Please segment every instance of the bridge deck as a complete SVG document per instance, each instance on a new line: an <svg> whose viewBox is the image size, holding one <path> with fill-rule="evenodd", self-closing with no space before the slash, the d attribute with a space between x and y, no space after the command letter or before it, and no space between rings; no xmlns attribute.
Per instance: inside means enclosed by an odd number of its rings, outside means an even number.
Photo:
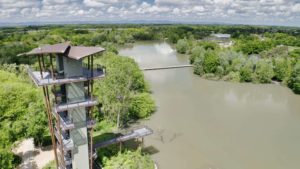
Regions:
<svg viewBox="0 0 300 169"><path fill-rule="evenodd" d="M143 126L143 127L135 129L128 133L119 137L111 139L112 140L102 141L104 142L95 143L93 146L94 149L99 148L105 147L110 145L126 141L136 138L139 138L147 136L152 134L153 132L153 130L145 126Z"/></svg>
<svg viewBox="0 0 300 169"><path fill-rule="evenodd" d="M154 67L144 68L142 68L140 69L146 71L151 70L156 70L165 69L169 69L180 68L193 67L193 65L188 64L186 65L182 65L168 66Z"/></svg>

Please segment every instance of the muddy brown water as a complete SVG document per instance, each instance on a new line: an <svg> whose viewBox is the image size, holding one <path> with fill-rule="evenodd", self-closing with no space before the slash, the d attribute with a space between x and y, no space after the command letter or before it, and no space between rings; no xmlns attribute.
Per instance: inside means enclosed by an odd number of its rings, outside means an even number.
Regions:
<svg viewBox="0 0 300 169"><path fill-rule="evenodd" d="M244 84L206 80L194 75L191 68L174 69L149 71L144 72L145 76L151 87L157 106L157 111L147 121L141 122L154 129L154 134L145 139L145 145L152 153L152 157L161 169L300 169L300 96L292 93L290 89L278 85L270 84L263 85L259 84ZM130 47L121 49L120 54L134 58L141 67L150 67L179 65L188 63L188 56L180 55L166 42L139 42Z"/></svg>

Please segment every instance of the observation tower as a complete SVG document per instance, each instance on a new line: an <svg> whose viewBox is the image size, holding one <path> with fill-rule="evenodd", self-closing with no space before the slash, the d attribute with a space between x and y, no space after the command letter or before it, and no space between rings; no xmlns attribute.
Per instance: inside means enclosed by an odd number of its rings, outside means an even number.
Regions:
<svg viewBox="0 0 300 169"><path fill-rule="evenodd" d="M93 79L100 79L105 77L105 69L99 65L94 65L93 60L94 56L102 53L105 49L97 47L71 46L69 42L39 47L21 55L37 57L39 67L35 70L29 67L28 70L29 75L36 85L42 87L47 112L48 122L48 126L50 131L57 168L62 169L92 169L94 159L96 155L93 149L93 129L95 122L92 118L91 113L93 106L97 105L97 101L93 96Z"/></svg>

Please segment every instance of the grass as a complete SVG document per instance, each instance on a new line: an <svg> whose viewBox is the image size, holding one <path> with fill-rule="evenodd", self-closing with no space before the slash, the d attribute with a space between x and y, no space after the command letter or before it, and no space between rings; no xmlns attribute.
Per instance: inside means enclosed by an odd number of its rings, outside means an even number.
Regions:
<svg viewBox="0 0 300 169"><path fill-rule="evenodd" d="M98 122L96 128L95 126L95 130L93 134L94 140L94 142L100 141L99 138L102 134L107 133L111 133L116 130L116 124L110 121L106 120L100 120L102 121Z"/></svg>
<svg viewBox="0 0 300 169"><path fill-rule="evenodd" d="M288 51L290 52L296 49L300 49L300 47L288 46Z"/></svg>
<svg viewBox="0 0 300 169"><path fill-rule="evenodd" d="M43 169L56 169L56 165L54 160L52 161L50 161L47 165L42 168Z"/></svg>

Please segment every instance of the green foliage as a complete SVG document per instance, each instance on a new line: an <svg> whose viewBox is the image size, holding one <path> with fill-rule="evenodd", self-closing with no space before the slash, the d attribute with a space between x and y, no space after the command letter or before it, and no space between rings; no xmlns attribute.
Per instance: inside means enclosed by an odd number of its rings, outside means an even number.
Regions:
<svg viewBox="0 0 300 169"><path fill-rule="evenodd" d="M258 54L263 51L266 50L271 49L274 45L270 39L267 39L263 40L259 39L259 37L253 35L251 36L243 37L236 41L236 45L235 46L237 51L240 51L247 55L252 54Z"/></svg>
<svg viewBox="0 0 300 169"><path fill-rule="evenodd" d="M218 77L222 77L224 74L224 68L221 66L217 66L216 72L215 73Z"/></svg>
<svg viewBox="0 0 300 169"><path fill-rule="evenodd" d="M263 58L267 58L282 57L287 57L288 55L288 46L278 46L276 47L266 51L261 52L260 55Z"/></svg>
<svg viewBox="0 0 300 169"><path fill-rule="evenodd" d="M206 50L202 47L201 46L198 46L194 47L191 51L190 58L189 56L190 62L192 65L198 57L199 58L202 60L203 60Z"/></svg>
<svg viewBox="0 0 300 169"><path fill-rule="evenodd" d="M133 34L133 38L136 40L154 40L155 38L154 39L155 35L155 32L153 30L149 29L135 29L134 33Z"/></svg>
<svg viewBox="0 0 300 169"><path fill-rule="evenodd" d="M100 134L110 132L114 130L116 126L115 125L113 122L104 118L105 119L99 119L99 122L96 123L96 127L93 129L97 132L93 134L95 135L93 136L97 135L96 133Z"/></svg>
<svg viewBox="0 0 300 169"><path fill-rule="evenodd" d="M110 145L110 146L99 149L97 151L98 158L100 159L100 163L103 164L104 160L113 156L117 154L120 150L119 145L117 144L113 144L115 145ZM114 133L104 133L95 137L94 138L94 142L101 142L109 140L117 137L119 136L121 136Z"/></svg>
<svg viewBox="0 0 300 169"><path fill-rule="evenodd" d="M150 157L150 156L142 154L140 149L136 150L138 151L125 151L124 153L120 153L116 156L112 157L109 159L105 159L104 162L104 167L107 169L154 169L154 164Z"/></svg>
<svg viewBox="0 0 300 169"><path fill-rule="evenodd" d="M276 59L275 57L273 61L274 67L274 78L279 81L283 81L283 80L288 78L290 75L292 70L290 69L292 68L291 65L291 61L286 58L278 57Z"/></svg>
<svg viewBox="0 0 300 169"><path fill-rule="evenodd" d="M106 66L107 75L105 79L101 81L97 81L95 84L95 95L99 97L99 102L102 103L102 110L104 114L104 117L116 122L118 114L121 114L121 121L124 126L129 119L129 105L131 105L132 99L137 94L149 91L149 88L146 82L145 82L143 73L140 70L138 66L134 61L134 60L127 57L121 57L116 55L112 53L106 53L103 57L95 61L101 62Z"/></svg>
<svg viewBox="0 0 300 169"><path fill-rule="evenodd" d="M217 80L220 78L218 77L213 73L207 73L203 75L203 78L211 80Z"/></svg>
<svg viewBox="0 0 300 169"><path fill-rule="evenodd" d="M251 82L253 77L254 68L254 64L252 60L249 59L241 68L239 72L240 72L240 81L243 82Z"/></svg>
<svg viewBox="0 0 300 169"><path fill-rule="evenodd" d="M215 73L217 69L217 68L220 64L220 62L219 57L218 57L216 52L211 50L208 50L205 54L205 56L203 62L203 68L205 73Z"/></svg>
<svg viewBox="0 0 300 169"><path fill-rule="evenodd" d="M243 66L245 64L246 60L245 56L239 53L234 53L235 55L232 60L231 63L230 67L229 65L229 70L232 71L237 72L235 71L240 71L240 70Z"/></svg>
<svg viewBox="0 0 300 169"><path fill-rule="evenodd" d="M274 43L276 47L278 45L295 46L299 46L300 45L300 41L299 38L298 38L294 36L289 35L285 33L276 33L270 34L272 33L267 33L266 32L265 37L271 38L273 43Z"/></svg>
<svg viewBox="0 0 300 169"><path fill-rule="evenodd" d="M222 78L226 81L236 82L240 82L241 81L240 74L239 72L230 72L230 73Z"/></svg>
<svg viewBox="0 0 300 169"><path fill-rule="evenodd" d="M206 50L210 50L208 49L212 50L216 50L220 48L218 44L212 41L200 41L198 44L204 48Z"/></svg>
<svg viewBox="0 0 300 169"><path fill-rule="evenodd" d="M186 53L188 51L189 47L188 41L185 39L181 39L177 41L176 48L177 52L181 53L182 54Z"/></svg>
<svg viewBox="0 0 300 169"><path fill-rule="evenodd" d="M299 60L300 58L300 49L296 49L292 50L290 53L289 51L289 56L293 58L295 58Z"/></svg>
<svg viewBox="0 0 300 169"><path fill-rule="evenodd" d="M273 66L272 62L270 60L262 59L258 61L256 65L255 76L255 80L260 83L270 83L274 75Z"/></svg>
<svg viewBox="0 0 300 169"><path fill-rule="evenodd" d="M197 59L194 64L194 73L201 76L205 74L202 64L202 63L200 59Z"/></svg>
<svg viewBox="0 0 300 169"><path fill-rule="evenodd" d="M0 64L9 63L15 63L19 64L22 63L26 63L28 62L26 58L22 57L18 57L17 55L21 53L27 52L32 47L28 45L23 43L17 42L12 42L14 43L9 43L1 45L0 50Z"/></svg>
<svg viewBox="0 0 300 169"><path fill-rule="evenodd" d="M292 72L289 80L288 81L288 85L296 94L300 94L300 61L298 61L294 68Z"/></svg>
<svg viewBox="0 0 300 169"><path fill-rule="evenodd" d="M130 114L135 117L140 118L145 118L150 116L155 110L155 103L153 99L152 99L150 94L146 93L139 93L141 94L136 94L132 99L131 103L129 107Z"/></svg>
<svg viewBox="0 0 300 169"><path fill-rule="evenodd" d="M56 164L54 160L52 161L50 161L47 165L46 163L46 167L45 165L42 169L56 169Z"/></svg>
<svg viewBox="0 0 300 169"><path fill-rule="evenodd" d="M7 71L0 70L0 98L1 102L0 109L0 154L6 154L5 157L1 157L1 162L9 166L13 166L15 163L15 157L9 152L13 143L24 138L33 137L35 141L40 143L42 142L41 137L45 134L46 130L46 119L44 111L43 106L42 98L37 89L32 86L24 79L17 76L13 73L5 72ZM6 66L5 67L9 70L13 72L12 66Z"/></svg>
<svg viewBox="0 0 300 169"><path fill-rule="evenodd" d="M0 168L7 169L13 169L17 167L17 165L21 163L21 159L20 157L13 154L10 149L6 148L0 148Z"/></svg>

